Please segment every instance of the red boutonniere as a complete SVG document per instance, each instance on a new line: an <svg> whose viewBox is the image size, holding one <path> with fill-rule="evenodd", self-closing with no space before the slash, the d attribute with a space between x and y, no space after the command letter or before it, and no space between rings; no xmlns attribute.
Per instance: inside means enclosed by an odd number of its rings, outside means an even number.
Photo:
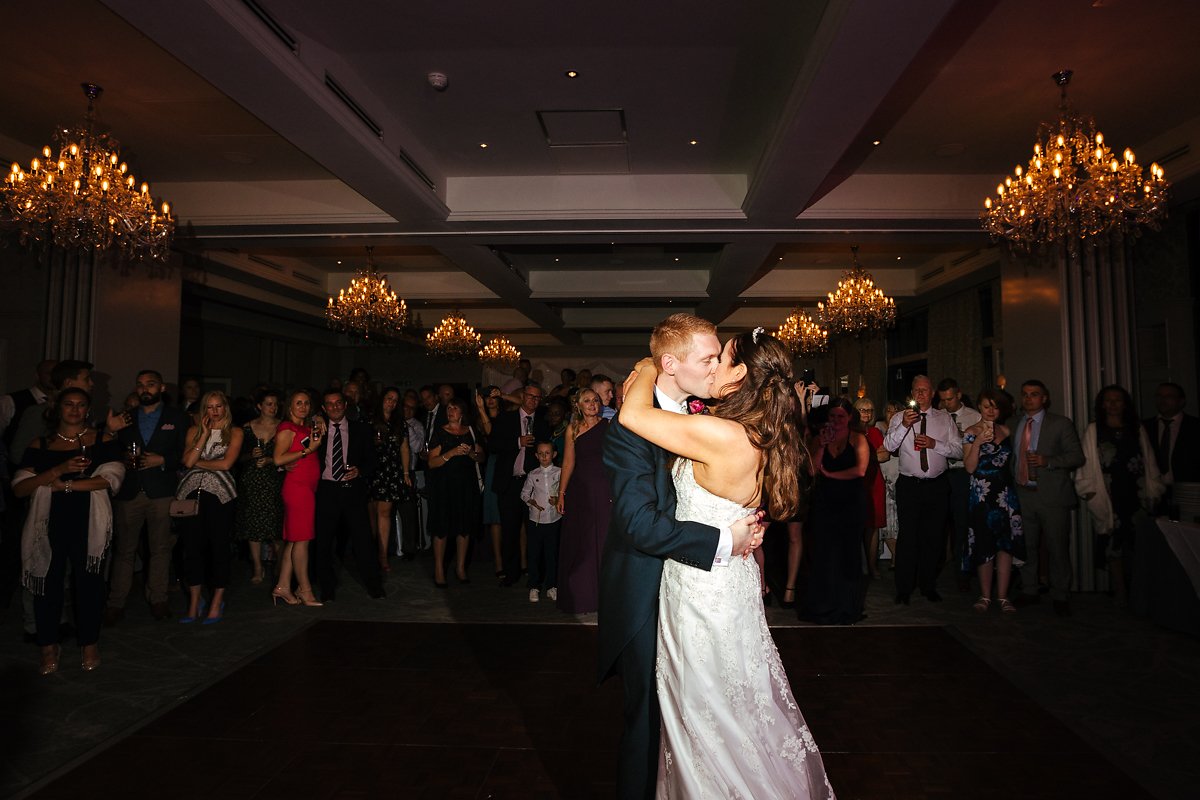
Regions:
<svg viewBox="0 0 1200 800"><path fill-rule="evenodd" d="M708 408L702 399L694 398L688 401L688 410L689 414L708 414Z"/></svg>

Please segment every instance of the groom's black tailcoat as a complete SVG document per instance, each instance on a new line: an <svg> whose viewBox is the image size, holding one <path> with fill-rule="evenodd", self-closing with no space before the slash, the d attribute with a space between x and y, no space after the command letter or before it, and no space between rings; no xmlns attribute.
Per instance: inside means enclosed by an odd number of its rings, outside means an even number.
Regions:
<svg viewBox="0 0 1200 800"><path fill-rule="evenodd" d="M680 522L675 519L676 497L669 466L670 453L623 428L619 414L610 424L602 457L611 482L613 509L601 566L598 621L599 650L598 679L601 683L615 672L623 677L625 726L619 757L618 796L625 800L653 796L658 761L659 721L654 671L657 635L658 595L664 559L669 558L705 570L711 569L719 542L719 529L697 522Z"/></svg>

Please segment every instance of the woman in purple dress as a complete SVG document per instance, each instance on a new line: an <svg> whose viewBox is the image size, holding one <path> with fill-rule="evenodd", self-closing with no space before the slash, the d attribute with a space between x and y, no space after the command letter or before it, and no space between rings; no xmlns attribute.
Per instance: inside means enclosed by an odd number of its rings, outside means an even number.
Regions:
<svg viewBox="0 0 1200 800"><path fill-rule="evenodd" d="M611 509L609 481L602 463L603 446L608 424L601 416L601 403L598 395L592 389L582 389L577 396L577 409L566 433L558 506L563 519L560 543L558 587L556 602L559 609L569 613L592 613L598 609L598 587L601 557L608 528Z"/></svg>

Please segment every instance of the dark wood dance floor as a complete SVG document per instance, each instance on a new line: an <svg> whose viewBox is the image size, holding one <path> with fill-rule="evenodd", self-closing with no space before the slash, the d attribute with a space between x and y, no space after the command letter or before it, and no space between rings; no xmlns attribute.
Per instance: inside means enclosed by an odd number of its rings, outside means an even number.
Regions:
<svg viewBox="0 0 1200 800"><path fill-rule="evenodd" d="M609 798L613 796L615 750L620 728L620 689L616 681L594 687L595 627L574 625L484 625L322 621L313 625L54 780L32 796L40 798L286 798L300 800L331 798ZM857 627L836 629L782 628L774 631L794 692L825 758L830 778L840 798L1147 798L1140 787L939 627Z"/></svg>

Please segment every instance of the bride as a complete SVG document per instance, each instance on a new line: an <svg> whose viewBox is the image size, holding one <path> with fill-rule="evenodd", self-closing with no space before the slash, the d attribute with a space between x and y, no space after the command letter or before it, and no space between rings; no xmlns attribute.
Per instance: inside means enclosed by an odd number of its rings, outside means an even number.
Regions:
<svg viewBox="0 0 1200 800"><path fill-rule="evenodd" d="M658 798L834 798L819 751L799 710L765 620L758 567L753 559L735 557L728 566L705 571L667 560L661 579L656 679L662 723L657 792ZM630 431L680 456L672 470L678 501L676 518L721 526L764 504L773 520L793 517L798 501L799 436L792 420L791 356L780 342L759 328L731 338L723 348L714 382L715 413L684 416L653 407L656 368L652 359L639 361L619 417Z"/></svg>

